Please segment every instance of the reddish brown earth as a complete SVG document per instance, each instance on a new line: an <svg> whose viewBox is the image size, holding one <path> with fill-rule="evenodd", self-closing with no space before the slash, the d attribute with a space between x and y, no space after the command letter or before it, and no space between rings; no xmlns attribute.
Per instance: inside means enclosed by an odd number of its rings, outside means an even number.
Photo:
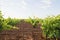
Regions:
<svg viewBox="0 0 60 40"><path fill-rule="evenodd" d="M0 40L45 40L43 36L42 35L42 31L40 27L40 24L37 24L35 29L32 25L33 24L23 21L20 22L15 26L19 28L18 30L5 30L0 32Z"/></svg>

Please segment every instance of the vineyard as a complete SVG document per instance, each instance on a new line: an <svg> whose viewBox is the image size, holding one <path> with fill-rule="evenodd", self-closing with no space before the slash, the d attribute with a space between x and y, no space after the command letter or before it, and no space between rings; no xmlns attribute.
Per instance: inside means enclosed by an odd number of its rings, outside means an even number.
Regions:
<svg viewBox="0 0 60 40"><path fill-rule="evenodd" d="M43 19L39 18L34 18L33 20L30 16L29 19L23 19L25 22L28 22L32 24L35 29L36 27L36 25L40 23L41 25L41 30L42 28L44 38L46 38L46 40L49 40L47 39L51 40L55 39L53 40L60 40L60 15L56 15L58 16L51 16L50 18L50 16ZM22 19L18 19L14 18L15 19L8 17L10 18L5 19L2 14L0 10L0 32L3 30L8 30L17 29L18 31L18 29L15 25L21 21Z"/></svg>

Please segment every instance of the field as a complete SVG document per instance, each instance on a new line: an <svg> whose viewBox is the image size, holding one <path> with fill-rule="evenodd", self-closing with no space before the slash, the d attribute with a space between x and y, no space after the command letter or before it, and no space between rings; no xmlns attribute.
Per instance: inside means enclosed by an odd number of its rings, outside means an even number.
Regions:
<svg viewBox="0 0 60 40"><path fill-rule="evenodd" d="M3 18L1 11L0 14L0 32L6 30L14 30L12 29L17 30L20 28L16 27L16 23L17 24L22 20L24 20L26 22L31 23L33 28L36 28L38 23L39 25L40 23L40 26L42 30L43 37L47 40L60 40L59 37L60 39L60 15L50 17L50 16L43 19L39 18L34 18L33 20L30 16L29 19L19 19L13 18L15 19L10 18L4 19L6 18Z"/></svg>

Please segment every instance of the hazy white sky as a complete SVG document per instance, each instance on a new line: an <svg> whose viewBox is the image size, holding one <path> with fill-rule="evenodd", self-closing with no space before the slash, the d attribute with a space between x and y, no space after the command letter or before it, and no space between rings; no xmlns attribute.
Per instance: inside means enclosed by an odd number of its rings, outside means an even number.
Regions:
<svg viewBox="0 0 60 40"><path fill-rule="evenodd" d="M13 17L18 18L26 18L30 16L31 17L35 16L38 17L43 18L50 15L56 15L60 14L60 0L0 0L0 10L2 11L5 18L10 17L15 18Z"/></svg>

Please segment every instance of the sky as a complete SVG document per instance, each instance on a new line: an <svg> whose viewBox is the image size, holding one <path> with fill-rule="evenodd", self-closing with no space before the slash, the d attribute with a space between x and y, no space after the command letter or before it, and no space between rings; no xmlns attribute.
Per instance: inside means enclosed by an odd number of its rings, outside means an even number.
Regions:
<svg viewBox="0 0 60 40"><path fill-rule="evenodd" d="M55 15L56 15L60 14L60 0L0 0L0 9L2 12L4 16L4 18L9 18L7 17L16 18L24 18L33 17L36 16L34 17L44 18L48 16Z"/></svg>

